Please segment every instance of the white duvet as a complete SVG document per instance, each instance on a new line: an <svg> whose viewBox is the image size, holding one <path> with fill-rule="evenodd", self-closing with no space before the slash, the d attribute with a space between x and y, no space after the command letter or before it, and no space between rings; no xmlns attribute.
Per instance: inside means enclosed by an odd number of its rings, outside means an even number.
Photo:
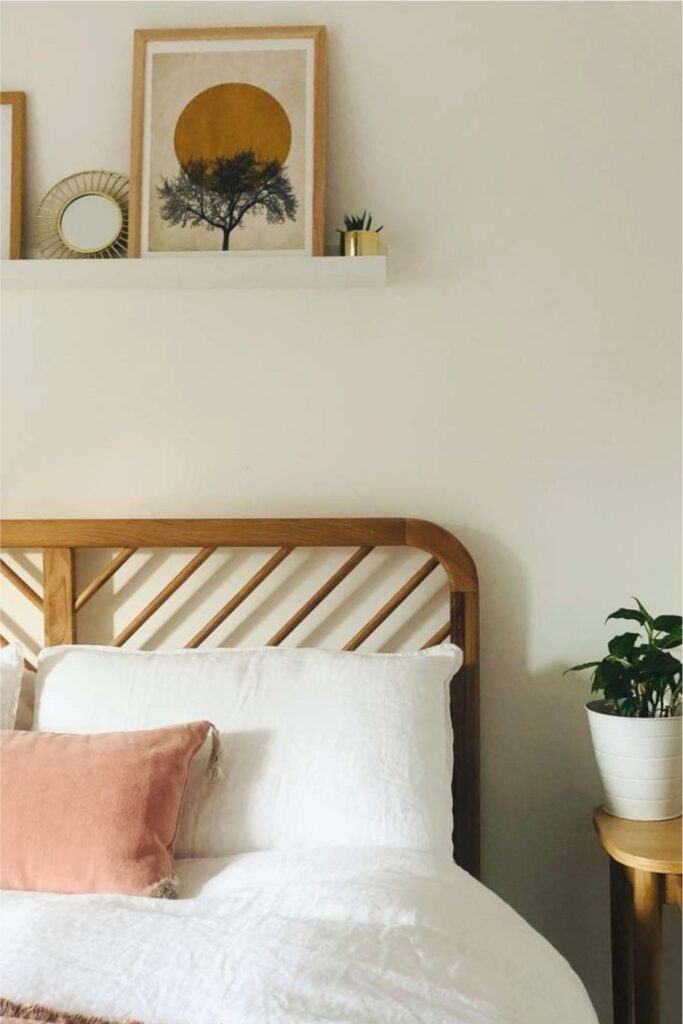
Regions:
<svg viewBox="0 0 683 1024"><path fill-rule="evenodd" d="M581 982L564 959L508 906L461 870L414 851L385 849L311 849L244 854L227 859L185 861L177 864L184 897L175 902L118 896L67 896L6 892L0 898L0 993L10 999L125 1021L130 1018L152 1024L510 1024L598 1024Z"/></svg>

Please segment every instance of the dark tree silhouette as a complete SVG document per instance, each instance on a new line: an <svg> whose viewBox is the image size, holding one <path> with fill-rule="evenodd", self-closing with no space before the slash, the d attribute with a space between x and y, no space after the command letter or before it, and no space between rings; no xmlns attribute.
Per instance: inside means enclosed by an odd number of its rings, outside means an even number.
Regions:
<svg viewBox="0 0 683 1024"><path fill-rule="evenodd" d="M222 230L222 250L229 250L231 232L241 225L247 213L265 212L268 223L284 223L286 218L295 220L299 204L283 165L277 160L260 162L253 151L243 151L232 157L219 157L212 161L194 160L182 166L177 176L171 179L163 177L157 193L162 205L160 215L172 225L204 226L209 230Z"/></svg>

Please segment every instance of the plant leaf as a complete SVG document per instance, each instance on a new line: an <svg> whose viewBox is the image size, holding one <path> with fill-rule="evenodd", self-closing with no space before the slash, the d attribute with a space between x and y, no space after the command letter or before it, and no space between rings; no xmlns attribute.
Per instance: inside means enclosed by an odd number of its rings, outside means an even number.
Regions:
<svg viewBox="0 0 683 1024"><path fill-rule="evenodd" d="M600 672L607 682L613 682L621 679L629 672L621 661L612 656L609 656L601 661Z"/></svg>
<svg viewBox="0 0 683 1024"><path fill-rule="evenodd" d="M622 701L621 705L617 706L617 714L627 717L633 717L638 713L639 705L637 698L633 697L627 697Z"/></svg>
<svg viewBox="0 0 683 1024"><path fill-rule="evenodd" d="M683 645L683 634L680 629L673 631L666 636L658 639L657 644L663 649L675 648Z"/></svg>
<svg viewBox="0 0 683 1024"><path fill-rule="evenodd" d="M590 668L594 668L600 665L600 662L590 662L577 665L567 669L563 674L564 675L573 672L584 670Z"/></svg>
<svg viewBox="0 0 683 1024"><path fill-rule="evenodd" d="M681 616L675 615L662 615L655 618L652 624L653 629L663 632L670 632L677 629L680 631L683 626L683 620Z"/></svg>
<svg viewBox="0 0 683 1024"><path fill-rule="evenodd" d="M634 609L621 608L610 614L604 622L607 622L613 619L622 619L636 621L643 625L644 625L646 620L642 613Z"/></svg>
<svg viewBox="0 0 683 1024"><path fill-rule="evenodd" d="M644 645L639 649L643 652L637 663L638 677L644 681L656 681L658 677L668 679L681 671L681 663L679 659L653 645Z"/></svg>
<svg viewBox="0 0 683 1024"><path fill-rule="evenodd" d="M644 620L652 627L653 623L653 619L649 613L638 598L634 596L633 599L636 602L641 613L644 617Z"/></svg>
<svg viewBox="0 0 683 1024"><path fill-rule="evenodd" d="M635 646L640 638L639 634L631 632L626 632L612 638L608 643L608 647L610 654L618 658L628 658L634 651Z"/></svg>
<svg viewBox="0 0 683 1024"><path fill-rule="evenodd" d="M604 694L607 699L614 701L628 699L631 695L630 685L628 679L624 678L606 683L604 687Z"/></svg>

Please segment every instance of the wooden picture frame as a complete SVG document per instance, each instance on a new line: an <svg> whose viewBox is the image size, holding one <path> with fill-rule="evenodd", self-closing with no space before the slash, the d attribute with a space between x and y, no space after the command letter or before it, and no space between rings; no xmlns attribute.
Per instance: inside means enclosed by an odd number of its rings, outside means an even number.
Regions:
<svg viewBox="0 0 683 1024"><path fill-rule="evenodd" d="M25 92L3 91L0 95L0 106L10 108L11 123L8 132L10 138L9 173L9 199L7 206L3 195L2 247L2 258L22 259L23 198L25 166L26 134L26 96ZM7 187L5 176L5 156L3 153L3 193ZM9 214L7 226L5 223L5 213ZM3 149L5 129L3 124Z"/></svg>
<svg viewBox="0 0 683 1024"><path fill-rule="evenodd" d="M257 250L276 255L286 252L305 255L324 255L325 136L326 132L326 29L322 26L184 29L143 29L135 31L131 149L129 257L204 254L216 250L218 238L214 232L208 249L200 249L196 233L190 250L178 248L177 232L181 230L199 232L200 225L172 220L166 211L163 215L167 223L161 227L158 209L150 202L151 182L169 179L155 174L157 144L153 138L154 115L153 100L160 76L156 74L152 57L171 52L177 60L196 54L201 44L206 44L206 53L223 55L226 60L238 53L243 62L248 52L263 60L266 50L277 52L276 43L282 41L283 51L303 51L305 58L305 109L302 102L301 122L305 125L305 138L298 142L299 149L304 148L305 173L304 244L300 248L290 249L258 245L245 251L251 254ZM180 85L168 85L163 104L159 101L157 109L165 111L164 142L158 144L168 165L170 126L179 110ZM177 120L173 137L175 165L180 175L183 169L177 147L178 127L191 104L187 103ZM176 232L173 248L161 249L156 239L163 236L165 227ZM205 77L195 99L225 85L206 86ZM243 74L226 84L248 89L256 86L242 83ZM181 82L183 91L188 89L187 76L177 74L175 81ZM173 87L175 107L167 100ZM220 50L220 42L233 45ZM197 89L203 71L197 74ZM264 43L263 51L257 48L260 41Z"/></svg>

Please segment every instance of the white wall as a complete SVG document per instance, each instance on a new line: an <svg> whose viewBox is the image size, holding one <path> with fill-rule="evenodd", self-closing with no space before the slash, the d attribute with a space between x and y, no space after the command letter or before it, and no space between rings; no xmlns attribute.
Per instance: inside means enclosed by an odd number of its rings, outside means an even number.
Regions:
<svg viewBox="0 0 683 1024"><path fill-rule="evenodd" d="M329 236L345 210L368 206L384 221L391 250L391 287L357 292L96 293L8 294L3 303L3 512L5 516L408 514L436 519L462 537L479 564L482 588L484 869L486 881L560 948L585 980L605 1022L609 1020L607 868L591 831L590 814L600 795L582 708L586 687L561 669L602 649L604 615L636 593L658 612L673 611L679 599L680 452L679 447L680 6L667 3L4 3L2 14L2 87L28 91L30 216L41 193L70 171L99 166L126 171L128 155L132 31L135 27L264 23L326 23L330 29ZM668 990L676 990L677 925L671 917L667 942ZM664 1021L680 1019L672 1004Z"/></svg>

